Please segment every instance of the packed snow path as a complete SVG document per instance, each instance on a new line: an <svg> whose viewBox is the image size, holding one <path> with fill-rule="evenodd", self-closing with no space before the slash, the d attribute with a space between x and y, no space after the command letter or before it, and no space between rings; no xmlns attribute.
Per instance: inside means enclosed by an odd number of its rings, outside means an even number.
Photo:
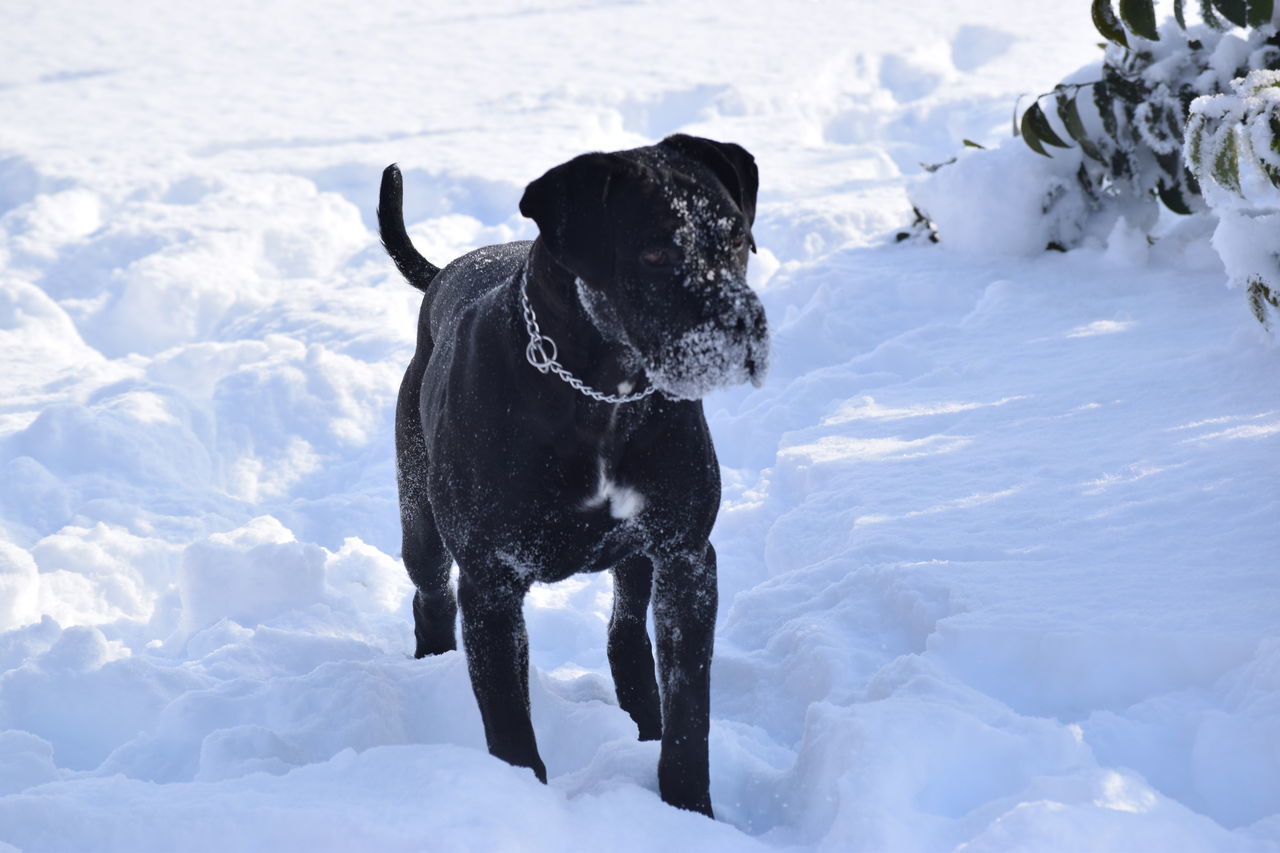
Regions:
<svg viewBox="0 0 1280 853"><path fill-rule="evenodd" d="M1156 244L1118 230L1106 246L1027 258L961 255L943 246L891 243L910 216L903 187L968 139L1001 143L1016 94L1042 90L1096 54L1087 7L1041 11L1019 3L805 4L503 3L472 11L405 2L354 15L339 2L197 5L137 2L93 16L71 2L15 0L0 20L0 532L0 850L458 849L1191 850L1280 850L1280 394L1270 347L1209 249L1210 220L1168 223ZM551 785L489 757L460 654L413 662L407 580L399 563L390 415L414 327L417 294L397 278L370 231L380 168L402 163L412 235L438 263L477 245L532 236L515 209L524 182L579 151L637 146L678 130L741 142L757 156L763 177L753 274L775 330L774 369L765 388L722 392L706 401L726 484L717 532L722 602L713 680L712 791L718 822L668 808L656 796L656 745L640 743L613 698L604 652L607 576L536 589L529 602L535 726Z"/></svg>

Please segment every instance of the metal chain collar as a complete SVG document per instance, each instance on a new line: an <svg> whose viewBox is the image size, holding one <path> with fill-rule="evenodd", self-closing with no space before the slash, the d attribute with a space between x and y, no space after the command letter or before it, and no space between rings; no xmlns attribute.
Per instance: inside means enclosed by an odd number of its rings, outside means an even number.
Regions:
<svg viewBox="0 0 1280 853"><path fill-rule="evenodd" d="M553 339L542 334L533 308L527 294L528 271L527 266L521 274L520 287L521 306L530 339L526 349L526 357L529 363L542 374L553 373L577 391L597 401L616 404L638 401L654 393L658 389L651 385L643 391L626 395L606 394L585 384L559 362L557 347Z"/></svg>

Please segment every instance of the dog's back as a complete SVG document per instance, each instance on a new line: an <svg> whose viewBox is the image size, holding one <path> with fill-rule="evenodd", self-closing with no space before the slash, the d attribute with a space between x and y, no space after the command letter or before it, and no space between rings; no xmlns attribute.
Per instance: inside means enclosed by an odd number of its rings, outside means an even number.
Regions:
<svg viewBox="0 0 1280 853"><path fill-rule="evenodd" d="M519 273L529 254L532 241L518 241L510 243L487 246L465 254L450 262L433 277L424 302L424 318L429 323L433 339L440 345L449 340L448 329L452 328L463 311L480 301L488 294L499 289Z"/></svg>

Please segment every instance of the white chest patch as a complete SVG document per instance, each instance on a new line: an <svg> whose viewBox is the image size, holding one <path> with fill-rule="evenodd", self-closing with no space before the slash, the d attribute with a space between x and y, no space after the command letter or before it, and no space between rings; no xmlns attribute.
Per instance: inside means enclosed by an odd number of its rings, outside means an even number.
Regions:
<svg viewBox="0 0 1280 853"><path fill-rule="evenodd" d="M592 510L608 505L610 515L616 520L625 520L633 517L642 511L645 505L645 498L641 493L632 488L617 483L610 479L602 459L598 463L598 479L596 493L586 499L581 507L585 510Z"/></svg>

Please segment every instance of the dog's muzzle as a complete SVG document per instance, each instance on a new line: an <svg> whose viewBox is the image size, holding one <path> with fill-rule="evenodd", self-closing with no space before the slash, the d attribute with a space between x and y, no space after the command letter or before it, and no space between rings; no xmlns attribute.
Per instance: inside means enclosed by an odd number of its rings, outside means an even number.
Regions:
<svg viewBox="0 0 1280 853"><path fill-rule="evenodd" d="M763 383L769 361L769 337L764 309L758 298L744 285L731 310L699 324L668 340L646 362L646 371L654 385L668 396L684 399L698 399L714 390L748 381L758 387Z"/></svg>

